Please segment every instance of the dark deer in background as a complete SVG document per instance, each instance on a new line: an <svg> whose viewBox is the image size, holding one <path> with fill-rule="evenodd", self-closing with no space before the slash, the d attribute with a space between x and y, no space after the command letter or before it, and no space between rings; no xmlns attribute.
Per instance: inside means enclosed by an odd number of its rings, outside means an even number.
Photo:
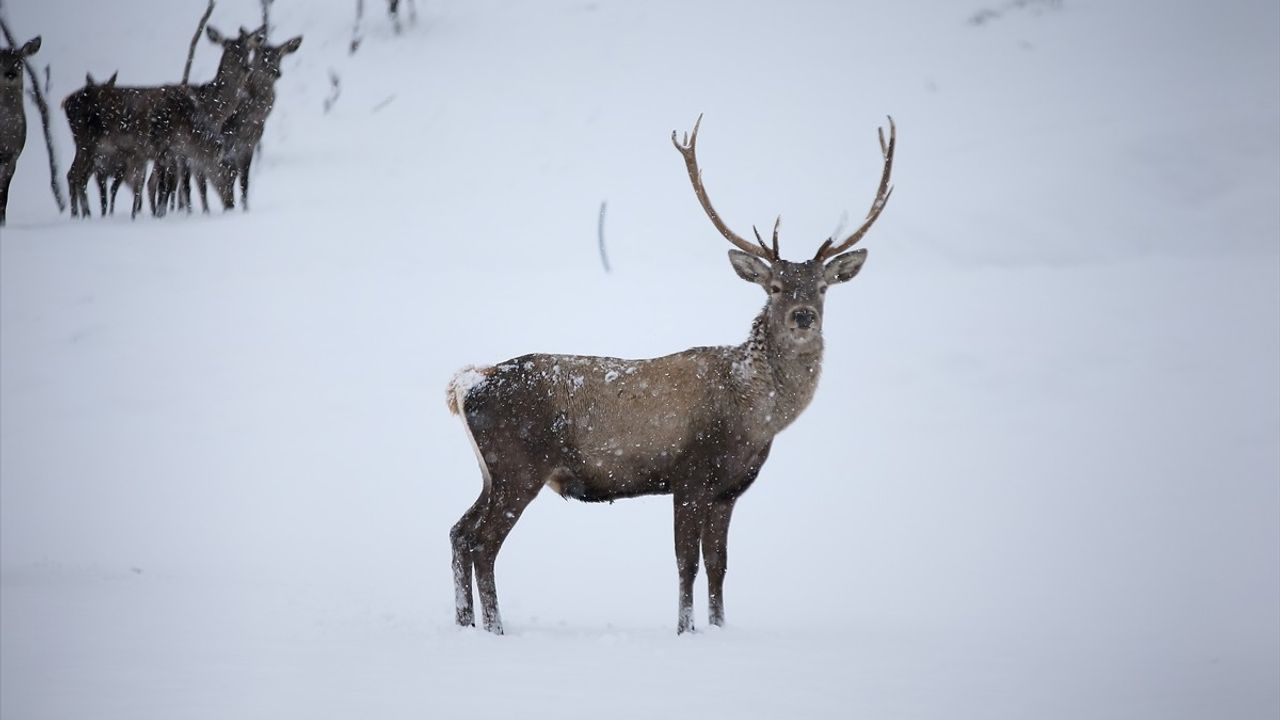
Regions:
<svg viewBox="0 0 1280 720"><path fill-rule="evenodd" d="M753 323L747 342L733 347L701 347L649 360L538 354L525 355L491 367L464 369L448 386L449 409L461 415L479 462L484 482L480 496L451 529L457 624L474 625L472 574L477 581L485 630L502 633L493 571L498 551L524 510L545 484L566 498L595 502L652 494L673 494L675 547L679 579L678 633L693 630L693 587L700 556L706 562L709 581L709 620L712 625L724 624L723 586L727 565L727 535L735 500L753 483L769 453L773 438L795 420L813 398L821 368L823 307L827 287L853 279L865 262L866 250L847 252L875 222L888 201L896 132L891 118L889 140L879 133L884 164L878 191L863 224L844 240L826 239L812 259L799 262L783 260L778 253L778 223L769 247L756 232L757 245L730 231L713 207L703 185L695 154L698 123L683 144L671 139L684 158L694 192L715 228L738 249L729 251L730 263L739 276L764 288L768 302Z"/></svg>
<svg viewBox="0 0 1280 720"><path fill-rule="evenodd" d="M180 86L188 89L187 98L177 98L169 113L173 120L167 139L166 149L158 164L164 171L159 177L160 196L157 201L158 207L166 207L171 193L177 192L176 200L178 207L190 211L190 181L193 173L200 176L220 178L228 171L222 160L224 153L222 127L248 96L246 86L252 67L252 53L258 49L265 38L263 29L251 32L242 27L238 38L225 38L211 26L206 29L210 40L224 47L217 73L211 82L198 85ZM207 199L202 191L203 211L208 212Z"/></svg>
<svg viewBox="0 0 1280 720"><path fill-rule="evenodd" d="M104 121L100 112L102 94L115 87L118 72L102 83L95 81L91 74L86 74L86 83L84 87L70 94L62 104L74 137L77 141L77 150L68 178L86 173L96 179L103 216L114 212L115 198L122 183L135 181L145 174L146 156L139 152L120 149L98 148L97 152L83 150L79 139L94 137L100 134ZM83 186L70 188L71 215L89 217L87 195ZM135 194L142 190L141 186L130 185ZM111 184L109 195L107 185L110 180Z"/></svg>
<svg viewBox="0 0 1280 720"><path fill-rule="evenodd" d="M286 55L296 52L302 43L302 37L298 36L278 45L272 46L264 41L255 51L249 74L245 82L245 96L236 110L227 120L222 129L223 165L218 191L226 207L234 207L234 188L237 178L241 193L242 209L248 210L249 174L254 154L262 138L266 122L274 106L276 97L275 85L281 76L281 62ZM202 197L205 193L203 175L197 181ZM265 32L264 27L257 32Z"/></svg>
<svg viewBox="0 0 1280 720"><path fill-rule="evenodd" d="M16 167L16 163L24 148L26 140L26 123L24 101L24 63L26 58L36 53L41 45L41 37L37 36L18 48L0 49L0 225L5 224L9 189Z"/></svg>
<svg viewBox="0 0 1280 720"><path fill-rule="evenodd" d="M155 214L163 214L173 193L178 192L183 163L195 164L204 169L217 168L221 157L221 127L242 99L252 51L260 39L242 28L239 37L226 38L213 27L206 28L209 40L224 47L218 70L213 81L200 85L167 85L155 87L120 87L104 84L85 87L69 95L63 103L76 145L76 154L67 176L73 207L88 217L87 183L98 168L124 168L126 181L135 191L132 215L141 211L146 162L153 163L152 203Z"/></svg>

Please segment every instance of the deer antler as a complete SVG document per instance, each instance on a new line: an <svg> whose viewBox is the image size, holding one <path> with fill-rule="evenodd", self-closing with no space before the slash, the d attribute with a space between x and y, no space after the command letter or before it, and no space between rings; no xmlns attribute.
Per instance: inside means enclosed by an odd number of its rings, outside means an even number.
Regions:
<svg viewBox="0 0 1280 720"><path fill-rule="evenodd" d="M828 238L822 245L815 256L815 260L824 260L839 254L856 244L877 219L884 208L892 192L890 181L896 138L896 127L891 116L889 116L890 132L888 143L886 145L883 128L879 129L879 139L884 161L882 175L878 190L863 224L849 236L836 246L833 238Z"/></svg>
<svg viewBox="0 0 1280 720"><path fill-rule="evenodd" d="M696 140L702 116L700 113L691 135L686 132L683 144L677 140L677 132L673 130L671 138L673 144L684 158L694 191L704 210L718 231L728 240L742 251L770 262L779 261L777 236L779 223L775 223L772 249L767 247L756 231L759 246L753 245L729 229L724 223L712 205L701 180L701 172L698 166L696 155Z"/></svg>

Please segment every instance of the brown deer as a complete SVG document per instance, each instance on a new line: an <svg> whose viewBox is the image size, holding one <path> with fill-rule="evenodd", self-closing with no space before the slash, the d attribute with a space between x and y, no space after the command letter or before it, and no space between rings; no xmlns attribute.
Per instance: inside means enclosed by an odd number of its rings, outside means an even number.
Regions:
<svg viewBox="0 0 1280 720"><path fill-rule="evenodd" d="M9 189L16 167L16 163L24 148L26 140L26 121L23 95L24 91L23 72L26 58L36 53L41 45L41 37L37 36L18 48L0 49L0 225L5 224Z"/></svg>
<svg viewBox="0 0 1280 720"><path fill-rule="evenodd" d="M234 189L237 179L241 192L242 209L248 211L249 173L254 154L262 138L266 122L275 104L275 84L282 75L281 64L284 57L297 51L302 43L302 36L297 36L279 45L271 45L264 40L254 53L251 69L245 83L245 97L236 110L225 122L222 129L223 171L220 178L221 186L217 188L225 206L234 207ZM205 177L199 176L196 181L203 199L205 193ZM265 27L256 31L265 34Z"/></svg>
<svg viewBox="0 0 1280 720"><path fill-rule="evenodd" d="M707 197L695 154L700 118L683 144L671 137L684 159L695 194L715 228L738 249L728 251L731 265L740 277L765 289L768 301L753 323L748 340L739 346L698 347L664 357L642 360L542 354L523 355L495 366L463 369L450 383L446 398L451 411L461 416L480 465L484 485L478 498L451 529L457 624L474 625L472 578L474 570L485 630L502 634L493 569L498 552L520 515L545 484L564 497L594 503L651 494L673 495L675 548L679 578L678 634L693 630L693 586L701 554L708 571L710 624L724 624L723 586L727 563L727 534L735 501L757 478L775 436L793 422L812 399L821 369L823 308L827 287L852 279L864 265L866 250L849 251L877 220L891 195L890 179L897 131L891 117L888 143L880 130L883 169L878 191L863 224L844 240L826 239L812 259L796 262L780 258L776 222L771 247L756 233L757 245L748 242L728 228Z"/></svg>

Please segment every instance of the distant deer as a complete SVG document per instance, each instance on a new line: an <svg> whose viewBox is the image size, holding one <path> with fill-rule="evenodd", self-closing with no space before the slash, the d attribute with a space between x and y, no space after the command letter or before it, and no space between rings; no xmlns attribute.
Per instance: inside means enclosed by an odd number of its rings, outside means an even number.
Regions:
<svg viewBox="0 0 1280 720"><path fill-rule="evenodd" d="M125 182L132 182L145 174L147 157L137 150L99 147L93 148L82 146L81 139L95 137L101 134L104 122L101 112L102 94L115 87L119 73L115 73L104 82L95 81L91 74L86 74L86 86L66 96L62 104L78 146L68 177L92 176L96 179L103 217L108 214L108 196L110 200L110 212L114 212L115 199L120 185ZM90 216L85 186L70 185L70 211L72 216ZM131 186L135 194L142 190L137 186ZM110 180L111 184L109 195L107 185Z"/></svg>
<svg viewBox="0 0 1280 720"><path fill-rule="evenodd" d="M234 207L234 186L237 179L240 188L242 209L248 210L249 174L254 154L262 138L266 122L275 104L275 85L281 76L281 64L283 57L297 51L302 43L302 35L278 45L270 45L264 40L254 53L250 71L245 83L245 97L236 110L223 125L223 171L218 191L226 207ZM205 193L203 175L196 181L202 197ZM258 32L265 33L265 28L260 28Z"/></svg>
<svg viewBox="0 0 1280 720"><path fill-rule="evenodd" d="M211 26L207 30L211 42L222 44L224 49L217 73L210 83L188 86L190 101L176 108L174 130L168 139L167 154L162 155L161 165L164 169L160 206L167 205L168 195L177 189L177 206L191 210L190 181L193 174L222 178L229 170L223 161L224 152L222 128L247 97L247 84L252 68L252 56L265 40L265 27L251 32L242 27L238 39L225 39ZM207 213L207 202L202 191L203 208Z"/></svg>
<svg viewBox="0 0 1280 720"><path fill-rule="evenodd" d="M88 216L86 187L90 176L100 167L120 167L117 156L127 157L125 181L135 189L133 217L141 211L146 161L154 163L153 173L161 182L152 197L153 211L161 215L177 185L179 162L197 163L203 168L217 168L221 154L220 128L243 98L243 82L248 73L251 53L260 39L242 28L239 37L227 38L211 26L206 29L209 40L224 47L216 78L202 85L168 85L153 87L120 87L104 84L75 91L63 103L76 145L76 155L66 176L74 206L78 205L83 216Z"/></svg>
<svg viewBox="0 0 1280 720"><path fill-rule="evenodd" d="M877 219L888 201L896 130L891 117L888 143L880 130L883 169L878 191L863 224L844 240L826 239L812 259L799 262L783 260L778 253L778 222L769 247L756 231L756 246L730 230L713 207L704 188L695 153L700 119L683 143L671 140L684 158L695 195L716 229L738 249L729 251L730 264L741 278L763 287L768 302L753 322L748 340L739 346L698 347L668 356L643 360L540 354L523 355L492 367L467 368L454 377L447 390L448 407L461 417L479 462L484 483L478 498L451 529L457 624L474 625L472 578L474 569L485 630L502 634L493 569L498 551L524 510L545 484L564 497L594 503L651 494L673 494L675 549L679 579L678 634L693 630L693 586L701 554L706 563L709 581L709 622L717 627L724 624L723 586L727 564L727 534L735 501L754 482L769 453L774 437L797 418L813 397L821 368L823 305L827 287L852 279L864 265L866 250L846 251L860 240Z"/></svg>
<svg viewBox="0 0 1280 720"><path fill-rule="evenodd" d="M9 189L16 167L16 163L24 148L26 140L26 123L24 103L24 84L23 75L25 59L38 51L41 45L41 37L37 36L18 48L0 49L0 225L5 224Z"/></svg>

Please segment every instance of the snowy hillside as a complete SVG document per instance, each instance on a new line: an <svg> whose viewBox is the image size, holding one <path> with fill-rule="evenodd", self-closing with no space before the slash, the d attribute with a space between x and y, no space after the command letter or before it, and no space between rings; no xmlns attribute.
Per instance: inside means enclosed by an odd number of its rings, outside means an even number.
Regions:
<svg viewBox="0 0 1280 720"><path fill-rule="evenodd" d="M378 0L369 0L359 52L349 55L354 2L276 0L273 41L305 37L285 63L247 213L77 220L56 212L35 107L0 237L0 718L197 718L1268 718L1280 713L1280 11L1275 2L762 2L417 0L418 21L396 36ZM700 114L703 179L728 223L743 233L782 214L782 255L804 259L842 222L851 228L871 201L881 164L874 131L891 113L900 129L893 200L865 240L867 269L827 298L825 370L813 406L775 442L770 460L734 515L725 629L706 631L705 583L699 579L695 635L678 637L670 498L585 506L545 492L523 515L497 563L507 637L454 628L447 534L482 482L464 431L444 407L444 385L458 368L538 351L650 358L696 345L741 343L764 296L735 276L668 139ZM41 33L55 104L92 74L134 86L177 81L203 0L5 0L0 8L20 41ZM255 0L221 0L210 23L225 32L260 22ZM218 48L201 41L192 78L212 78ZM596 251L597 209L607 200L608 275ZM55 111L62 172L73 154L64 115Z"/></svg>

